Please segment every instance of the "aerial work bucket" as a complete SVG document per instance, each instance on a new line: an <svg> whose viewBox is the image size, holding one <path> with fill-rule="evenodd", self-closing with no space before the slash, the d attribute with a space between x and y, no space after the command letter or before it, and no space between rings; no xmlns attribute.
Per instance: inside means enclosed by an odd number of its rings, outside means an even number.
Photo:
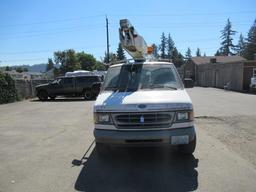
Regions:
<svg viewBox="0 0 256 192"><path fill-rule="evenodd" d="M146 43L143 37L139 35L131 24L128 19L121 19L120 22L119 34L120 40L122 46L131 56L134 60L145 60L146 56L148 52L148 48Z"/></svg>

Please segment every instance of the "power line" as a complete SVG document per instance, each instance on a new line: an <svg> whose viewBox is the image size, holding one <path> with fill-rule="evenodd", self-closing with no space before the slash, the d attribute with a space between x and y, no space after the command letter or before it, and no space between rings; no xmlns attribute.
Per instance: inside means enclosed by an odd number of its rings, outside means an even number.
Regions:
<svg viewBox="0 0 256 192"><path fill-rule="evenodd" d="M26 35L21 36L17 36L11 37L12 36L6 37L0 37L1 40L14 39L24 38L28 38L42 36L54 35L59 34L74 32L86 31L91 30L104 29L104 27L97 27L97 28L81 29L77 29L62 31L64 30L60 31L48 32L36 34Z"/></svg>
<svg viewBox="0 0 256 192"><path fill-rule="evenodd" d="M102 24L98 24L96 25L79 25L67 27L55 28L46 28L49 30L45 31L39 30L28 31L18 32L20 31L16 32L20 35L21 34L31 34L36 33L34 34L40 33L38 34L42 33L53 32L57 30L57 32L61 30L62 31L66 29L74 29L89 28L95 28L102 27ZM0 33L0 35L4 35L2 36L7 35L8 37L9 33Z"/></svg>
<svg viewBox="0 0 256 192"><path fill-rule="evenodd" d="M159 17L176 16L196 16L213 15L231 15L248 14L255 14L256 10L247 10L249 11L244 11L228 12L216 12L216 11L212 13L207 12L203 13L204 12L198 13L189 13L167 14L109 14L112 16L120 17L120 16L133 17Z"/></svg>
<svg viewBox="0 0 256 192"><path fill-rule="evenodd" d="M73 18L59 19L55 20L43 21L39 22L27 23L14 24L4 25L0 25L0 27L9 27L22 26L37 25L52 23L61 22L72 21L76 20L80 20L99 17L104 17L104 15L93 15L91 16L79 17Z"/></svg>
<svg viewBox="0 0 256 192"><path fill-rule="evenodd" d="M92 46L86 46L86 47L84 46L64 48L53 49L49 50L42 50L32 51L28 51L12 52L0 52L0 55L14 55L25 54L38 53L53 52L60 50L75 49L86 49L90 48L91 49L95 48L104 47L104 45L94 45Z"/></svg>

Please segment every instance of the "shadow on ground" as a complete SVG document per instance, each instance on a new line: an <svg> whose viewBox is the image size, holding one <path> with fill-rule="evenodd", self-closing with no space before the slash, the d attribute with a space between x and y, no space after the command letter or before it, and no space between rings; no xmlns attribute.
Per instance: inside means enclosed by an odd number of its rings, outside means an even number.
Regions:
<svg viewBox="0 0 256 192"><path fill-rule="evenodd" d="M94 191L107 191L111 192L118 191L125 191L129 192L134 191L145 191L149 192L162 191L189 191L196 190L198 186L198 174L195 168L198 166L198 160L193 155L189 156L180 155L173 152L171 154L169 149L141 148L124 149L122 148L116 149L109 155L103 158L97 154L95 147L91 154L83 164L83 167L76 181L74 186L76 190L89 192Z"/></svg>

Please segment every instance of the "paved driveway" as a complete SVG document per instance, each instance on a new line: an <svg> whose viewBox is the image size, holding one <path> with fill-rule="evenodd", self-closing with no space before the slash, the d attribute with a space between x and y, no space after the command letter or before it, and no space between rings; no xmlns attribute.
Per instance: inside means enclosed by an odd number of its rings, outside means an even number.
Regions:
<svg viewBox="0 0 256 192"><path fill-rule="evenodd" d="M171 152L167 149L117 149L108 157L100 159L95 151L93 141L93 120L92 111L93 101L85 101L81 99L61 99L56 101L40 102L36 100L19 102L0 106L0 192L22 191L26 192L49 191L140 191L189 191L193 190L208 191L255 191L256 169L255 143L256 137L254 120L256 116L256 96L232 92L226 92L222 90L210 88L194 88L188 90L194 103L198 133L198 145L194 156L186 157ZM79 160L85 155L80 166ZM246 146L250 148L245 150Z"/></svg>

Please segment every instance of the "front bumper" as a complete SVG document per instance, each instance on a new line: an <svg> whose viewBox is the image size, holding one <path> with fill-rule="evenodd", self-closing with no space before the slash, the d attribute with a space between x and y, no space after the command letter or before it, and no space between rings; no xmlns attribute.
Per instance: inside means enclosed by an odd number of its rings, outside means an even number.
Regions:
<svg viewBox="0 0 256 192"><path fill-rule="evenodd" d="M136 131L104 130L98 129L94 129L94 133L95 141L98 143L102 143L112 145L127 145L134 146L147 145L151 146L168 145L172 145L172 136L185 136L185 135L189 136L189 142L193 141L196 135L195 128L195 126L192 126L188 127L175 129L161 130L154 130Z"/></svg>

